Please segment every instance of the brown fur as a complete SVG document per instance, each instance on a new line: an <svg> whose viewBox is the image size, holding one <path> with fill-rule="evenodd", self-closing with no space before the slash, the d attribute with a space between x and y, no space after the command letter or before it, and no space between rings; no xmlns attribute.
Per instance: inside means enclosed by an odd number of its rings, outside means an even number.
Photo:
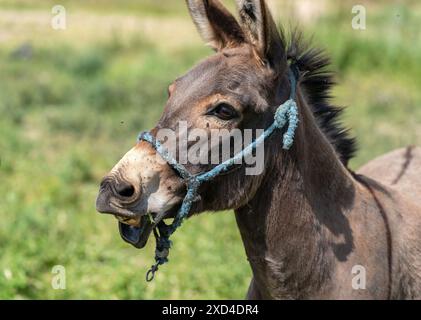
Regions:
<svg viewBox="0 0 421 320"><path fill-rule="evenodd" d="M300 119L294 144L291 150L285 152L281 147L281 132L274 133L265 144L265 171L259 176L246 176L244 167L206 184L200 190L202 199L194 208L193 213L234 209L238 225L253 273L253 277L248 294L249 299L421 299L421 210L420 197L421 149L414 147L398 151L372 161L355 174L349 171L346 166L355 149L353 140L336 122L341 110L328 103L331 76L324 71L327 61L317 50L303 51L297 38L287 49L283 35L278 32L264 0L238 0L241 24L216 0L188 0L190 12L202 36L217 52L177 80L170 88L170 97L164 112L153 133L162 128L175 129L180 120L187 121L189 129L234 128L267 128L272 122L275 108L287 99L291 88L286 76L288 57L296 61L302 73L297 95ZM134 220L154 208L165 212L183 199L185 186L166 163L158 164L152 157L153 152L147 144L141 143L127 154L104 181L98 200L98 210L124 216L131 212ZM229 101L241 116L228 122L206 114L219 101ZM366 268L367 286L365 290L355 290L352 286L352 270L357 264ZM128 199L115 184L133 185L135 191ZM210 166L186 165L192 173L208 171Z"/></svg>

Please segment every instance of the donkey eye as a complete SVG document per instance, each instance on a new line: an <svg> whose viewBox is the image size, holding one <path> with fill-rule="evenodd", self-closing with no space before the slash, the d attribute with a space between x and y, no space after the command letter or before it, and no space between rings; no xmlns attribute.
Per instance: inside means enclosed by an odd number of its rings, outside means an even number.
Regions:
<svg viewBox="0 0 421 320"><path fill-rule="evenodd" d="M221 103L211 110L208 114L213 115L225 121L233 119L239 116L236 110L230 105L226 103Z"/></svg>

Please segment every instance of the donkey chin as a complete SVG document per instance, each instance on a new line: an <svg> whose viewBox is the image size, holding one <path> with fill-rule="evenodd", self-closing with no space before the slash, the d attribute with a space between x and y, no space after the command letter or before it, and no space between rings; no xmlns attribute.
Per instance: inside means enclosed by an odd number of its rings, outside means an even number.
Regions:
<svg viewBox="0 0 421 320"><path fill-rule="evenodd" d="M155 151L148 145L144 143L139 143L133 149L129 151L102 181L96 203L97 212L114 215L119 220L118 224L121 237L127 242L138 248L144 248L155 225L164 219L174 218L177 211L184 197L185 187L182 181L169 166L157 160Z"/></svg>

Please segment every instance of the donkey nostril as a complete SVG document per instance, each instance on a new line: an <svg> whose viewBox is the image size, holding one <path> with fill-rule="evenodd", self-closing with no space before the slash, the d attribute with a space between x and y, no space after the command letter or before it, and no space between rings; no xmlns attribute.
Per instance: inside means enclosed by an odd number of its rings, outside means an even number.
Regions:
<svg viewBox="0 0 421 320"><path fill-rule="evenodd" d="M122 197L129 198L133 196L135 192L135 190L134 186L128 183L122 182L124 183L117 184L116 187L116 192Z"/></svg>

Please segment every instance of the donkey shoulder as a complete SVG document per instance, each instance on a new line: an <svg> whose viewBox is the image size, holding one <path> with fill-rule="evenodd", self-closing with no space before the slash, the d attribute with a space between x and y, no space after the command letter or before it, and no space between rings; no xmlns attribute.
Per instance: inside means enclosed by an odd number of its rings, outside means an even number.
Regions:
<svg viewBox="0 0 421 320"><path fill-rule="evenodd" d="M386 186L390 187L421 205L421 147L409 146L408 147L394 150L371 161L362 167L358 172L375 180Z"/></svg>
<svg viewBox="0 0 421 320"><path fill-rule="evenodd" d="M393 297L398 298L414 298L421 299L421 148L412 146L406 148L395 150L371 161L357 172L370 179L363 179L372 187L377 190L379 185L382 190L377 193L379 203L388 219L392 240L394 284Z"/></svg>

